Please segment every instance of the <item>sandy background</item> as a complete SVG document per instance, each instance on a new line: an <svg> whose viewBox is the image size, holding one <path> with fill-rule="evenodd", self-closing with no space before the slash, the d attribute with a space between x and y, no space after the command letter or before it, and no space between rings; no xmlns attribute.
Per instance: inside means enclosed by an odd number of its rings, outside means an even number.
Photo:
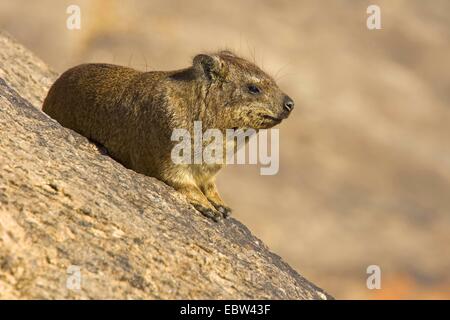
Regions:
<svg viewBox="0 0 450 320"><path fill-rule="evenodd" d="M450 298L450 40L450 1L420 1L256 1L46 1L2 0L0 4L0 28L8 31L59 72L82 62L106 62L127 65L143 70L168 70L188 66L194 54L228 48L255 61L278 79L279 84L296 102L296 108L290 118L280 126L280 173L275 176L260 176L258 166L231 166L220 173L219 184L224 197L234 209L234 215L243 222L260 238L305 276L339 298ZM369 31L366 27L366 9L369 4L380 4L382 15L382 30ZM370 291L366 287L366 267L372 264L380 265L382 272L382 289ZM81 30L70 31L66 27L66 7L77 3L81 8Z"/></svg>

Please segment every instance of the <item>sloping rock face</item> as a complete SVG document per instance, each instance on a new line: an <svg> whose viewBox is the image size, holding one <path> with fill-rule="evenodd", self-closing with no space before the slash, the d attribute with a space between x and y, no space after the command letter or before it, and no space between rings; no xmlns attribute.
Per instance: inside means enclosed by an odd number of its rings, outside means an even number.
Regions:
<svg viewBox="0 0 450 320"><path fill-rule="evenodd" d="M57 75L7 34L0 33L0 299L66 298L85 299L97 298L190 299L328 299L329 295L305 279L274 254L244 226L233 218L215 224L195 211L177 192L156 179L138 174L117 163L82 136L61 126L39 110L47 90Z"/></svg>

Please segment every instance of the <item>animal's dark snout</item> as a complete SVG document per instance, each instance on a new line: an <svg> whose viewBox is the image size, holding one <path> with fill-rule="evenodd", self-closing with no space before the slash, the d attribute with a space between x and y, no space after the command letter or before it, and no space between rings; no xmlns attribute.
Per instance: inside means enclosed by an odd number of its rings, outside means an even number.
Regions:
<svg viewBox="0 0 450 320"><path fill-rule="evenodd" d="M295 104L293 100L288 96L286 95L283 102L285 104L283 105L284 109L288 112L291 112L293 109Z"/></svg>
<svg viewBox="0 0 450 320"><path fill-rule="evenodd" d="M283 108L280 114L279 115L280 118L283 119L287 118L290 114L294 107L294 102L289 96L285 95L283 99L282 106Z"/></svg>

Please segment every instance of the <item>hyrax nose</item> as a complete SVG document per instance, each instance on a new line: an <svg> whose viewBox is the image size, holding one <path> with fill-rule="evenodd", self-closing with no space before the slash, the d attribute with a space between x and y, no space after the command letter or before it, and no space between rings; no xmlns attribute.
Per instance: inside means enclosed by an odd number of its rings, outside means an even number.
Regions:
<svg viewBox="0 0 450 320"><path fill-rule="evenodd" d="M294 102L290 97L286 95L284 98L284 102L283 100L284 105L283 105L285 110L288 112L291 112L293 110L294 106Z"/></svg>

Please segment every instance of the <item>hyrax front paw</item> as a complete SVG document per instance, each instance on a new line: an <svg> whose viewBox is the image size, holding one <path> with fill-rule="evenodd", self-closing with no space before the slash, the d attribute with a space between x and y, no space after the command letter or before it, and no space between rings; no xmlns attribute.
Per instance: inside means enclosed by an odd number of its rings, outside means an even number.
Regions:
<svg viewBox="0 0 450 320"><path fill-rule="evenodd" d="M193 204L193 205L195 208L197 210L205 216L211 219L216 222L217 222L221 219L223 214L214 209L208 208L204 206L197 204Z"/></svg>
<svg viewBox="0 0 450 320"><path fill-rule="evenodd" d="M232 211L232 209L226 206L222 205L214 205L217 210L218 211L222 214L223 218L226 218L230 216Z"/></svg>
<svg viewBox="0 0 450 320"><path fill-rule="evenodd" d="M222 216L222 214L216 210L199 188L195 185L185 185L177 187L177 190L185 196L189 203L201 213L205 216L217 222Z"/></svg>
<svg viewBox="0 0 450 320"><path fill-rule="evenodd" d="M214 206L214 208L222 214L223 218L227 218L231 213L232 210L224 204L224 203L218 192L217 187L214 182L210 182L203 184L201 188L204 194L207 198L210 203Z"/></svg>

